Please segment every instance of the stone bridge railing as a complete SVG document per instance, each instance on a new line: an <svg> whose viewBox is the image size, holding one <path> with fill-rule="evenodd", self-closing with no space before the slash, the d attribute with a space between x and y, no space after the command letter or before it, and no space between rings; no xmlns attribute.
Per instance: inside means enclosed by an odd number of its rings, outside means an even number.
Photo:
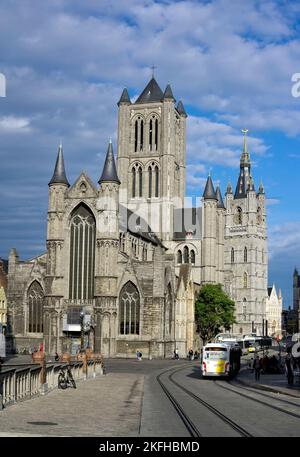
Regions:
<svg viewBox="0 0 300 457"><path fill-rule="evenodd" d="M61 367L64 371L70 363L73 377L75 381L82 380L95 377L103 374L104 367L102 358L93 360L68 361L64 362L37 364L37 363L20 366L21 365L3 365L0 374L0 410L9 405L44 394L58 387L58 377Z"/></svg>

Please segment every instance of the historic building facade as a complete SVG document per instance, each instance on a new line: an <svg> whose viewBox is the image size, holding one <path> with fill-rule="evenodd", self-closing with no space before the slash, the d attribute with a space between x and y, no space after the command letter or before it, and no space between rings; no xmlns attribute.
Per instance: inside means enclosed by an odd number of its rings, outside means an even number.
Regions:
<svg viewBox="0 0 300 457"><path fill-rule="evenodd" d="M196 348L199 343L195 336L194 309L195 295L202 283L221 283L236 301L238 325L245 332L255 328L259 333L265 314L265 300L267 293L267 258L265 197L262 185L256 195L250 172L250 161L245 142L236 194L228 188L224 204L219 186L215 189L210 175L207 179L201 206L194 208L184 208L184 201L186 180L185 133L187 115L181 100L177 104L169 84L163 92L153 77L135 102L131 101L125 88L119 101L117 164L113 153L112 141L109 144L102 172L97 187L85 173L81 173L71 186L67 180L62 148L60 144L53 176L49 183L49 194L47 236L47 252L29 261L21 261L15 249L10 251L8 277L8 326L9 340L14 347L36 346L43 341L47 353L67 351L74 353L81 347L89 346L107 356L133 356L137 350L152 357L170 357L176 346L183 356L190 347Z"/></svg>
<svg viewBox="0 0 300 457"><path fill-rule="evenodd" d="M266 302L266 312L267 332L268 336L279 338L283 337L282 336L282 313L283 309L282 294L281 289L279 289L278 295L276 290L275 283L273 286L268 288L268 294Z"/></svg>
<svg viewBox="0 0 300 457"><path fill-rule="evenodd" d="M244 145L240 161L240 171L234 195L230 183L227 187L225 202L226 210L225 235L225 288L236 303L236 315L237 323L233 327L233 332L244 334L253 332L263 336L266 332L266 307L268 276L268 256L265 195L263 184L259 186L258 192L255 191L254 182L251 172L251 163L246 141L246 131L244 131Z"/></svg>
<svg viewBox="0 0 300 457"><path fill-rule="evenodd" d="M1 326L0 333L6 331L7 319L7 296L6 298L7 290L7 273L6 269L7 265L7 261L0 259L0 322Z"/></svg>

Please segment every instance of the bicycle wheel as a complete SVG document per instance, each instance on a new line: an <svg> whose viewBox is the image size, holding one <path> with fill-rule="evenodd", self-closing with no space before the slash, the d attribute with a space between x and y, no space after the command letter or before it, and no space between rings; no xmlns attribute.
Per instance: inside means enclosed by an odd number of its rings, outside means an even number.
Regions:
<svg viewBox="0 0 300 457"><path fill-rule="evenodd" d="M58 379L58 388L65 389L67 388L67 382L65 376L63 374L59 374Z"/></svg>

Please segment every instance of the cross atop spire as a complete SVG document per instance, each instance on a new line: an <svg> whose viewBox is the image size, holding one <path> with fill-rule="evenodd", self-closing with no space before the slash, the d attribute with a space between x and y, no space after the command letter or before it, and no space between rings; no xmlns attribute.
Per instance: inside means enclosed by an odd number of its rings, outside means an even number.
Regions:
<svg viewBox="0 0 300 457"><path fill-rule="evenodd" d="M152 71L152 78L154 78L154 70L157 68L153 63L151 67Z"/></svg>

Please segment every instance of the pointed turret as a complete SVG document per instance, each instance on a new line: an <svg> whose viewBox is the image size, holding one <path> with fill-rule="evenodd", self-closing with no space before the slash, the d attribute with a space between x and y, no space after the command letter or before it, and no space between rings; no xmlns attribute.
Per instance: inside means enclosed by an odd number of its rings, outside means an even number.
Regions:
<svg viewBox="0 0 300 457"><path fill-rule="evenodd" d="M161 89L156 81L154 77L153 76L143 91L138 98L135 103L138 104L153 102L157 102L162 100L164 95Z"/></svg>
<svg viewBox="0 0 300 457"><path fill-rule="evenodd" d="M212 180L210 174L207 179L206 185L204 190L203 197L205 199L212 199L217 200L216 192L215 192Z"/></svg>
<svg viewBox="0 0 300 457"><path fill-rule="evenodd" d="M229 181L227 187L226 192L226 196L228 194L232 194L233 192L232 191L232 187L230 182Z"/></svg>
<svg viewBox="0 0 300 457"><path fill-rule="evenodd" d="M253 180L251 176L251 165L249 153L247 148L246 135L248 131L246 128L241 131L244 133L244 140L243 151L241 155L240 162L240 172L235 192L234 199L244 198L248 197L247 196L247 190L254 190L254 185Z"/></svg>
<svg viewBox="0 0 300 457"><path fill-rule="evenodd" d="M53 175L51 180L48 185L50 186L56 184L63 184L69 187L70 185L67 179L65 171L63 153L62 148L62 144L60 143L55 167Z"/></svg>
<svg viewBox="0 0 300 457"><path fill-rule="evenodd" d="M118 101L117 105L120 106L120 104L131 104L131 102L128 92L127 88L124 88L119 101Z"/></svg>
<svg viewBox="0 0 300 457"><path fill-rule="evenodd" d="M251 191L255 191L254 182L254 181L251 175L250 174L248 185L248 189L246 190Z"/></svg>
<svg viewBox="0 0 300 457"><path fill-rule="evenodd" d="M177 108L177 112L181 115L185 117L187 117L187 113L186 112L183 104L181 100L178 103Z"/></svg>
<svg viewBox="0 0 300 457"><path fill-rule="evenodd" d="M264 193L264 188L261 180L260 185L258 190L258 194L264 194L265 192Z"/></svg>
<svg viewBox="0 0 300 457"><path fill-rule="evenodd" d="M216 190L216 196L218 201L217 208L225 209L225 207L219 185L217 185Z"/></svg>
<svg viewBox="0 0 300 457"><path fill-rule="evenodd" d="M170 85L169 83L166 87L163 97L164 101L166 99L170 99L174 101L174 102L176 101L173 95L173 93Z"/></svg>
<svg viewBox="0 0 300 457"><path fill-rule="evenodd" d="M117 173L114 156L111 138L108 147L105 161L102 174L98 182L99 184L103 182L115 182L119 184L120 184L120 182Z"/></svg>

